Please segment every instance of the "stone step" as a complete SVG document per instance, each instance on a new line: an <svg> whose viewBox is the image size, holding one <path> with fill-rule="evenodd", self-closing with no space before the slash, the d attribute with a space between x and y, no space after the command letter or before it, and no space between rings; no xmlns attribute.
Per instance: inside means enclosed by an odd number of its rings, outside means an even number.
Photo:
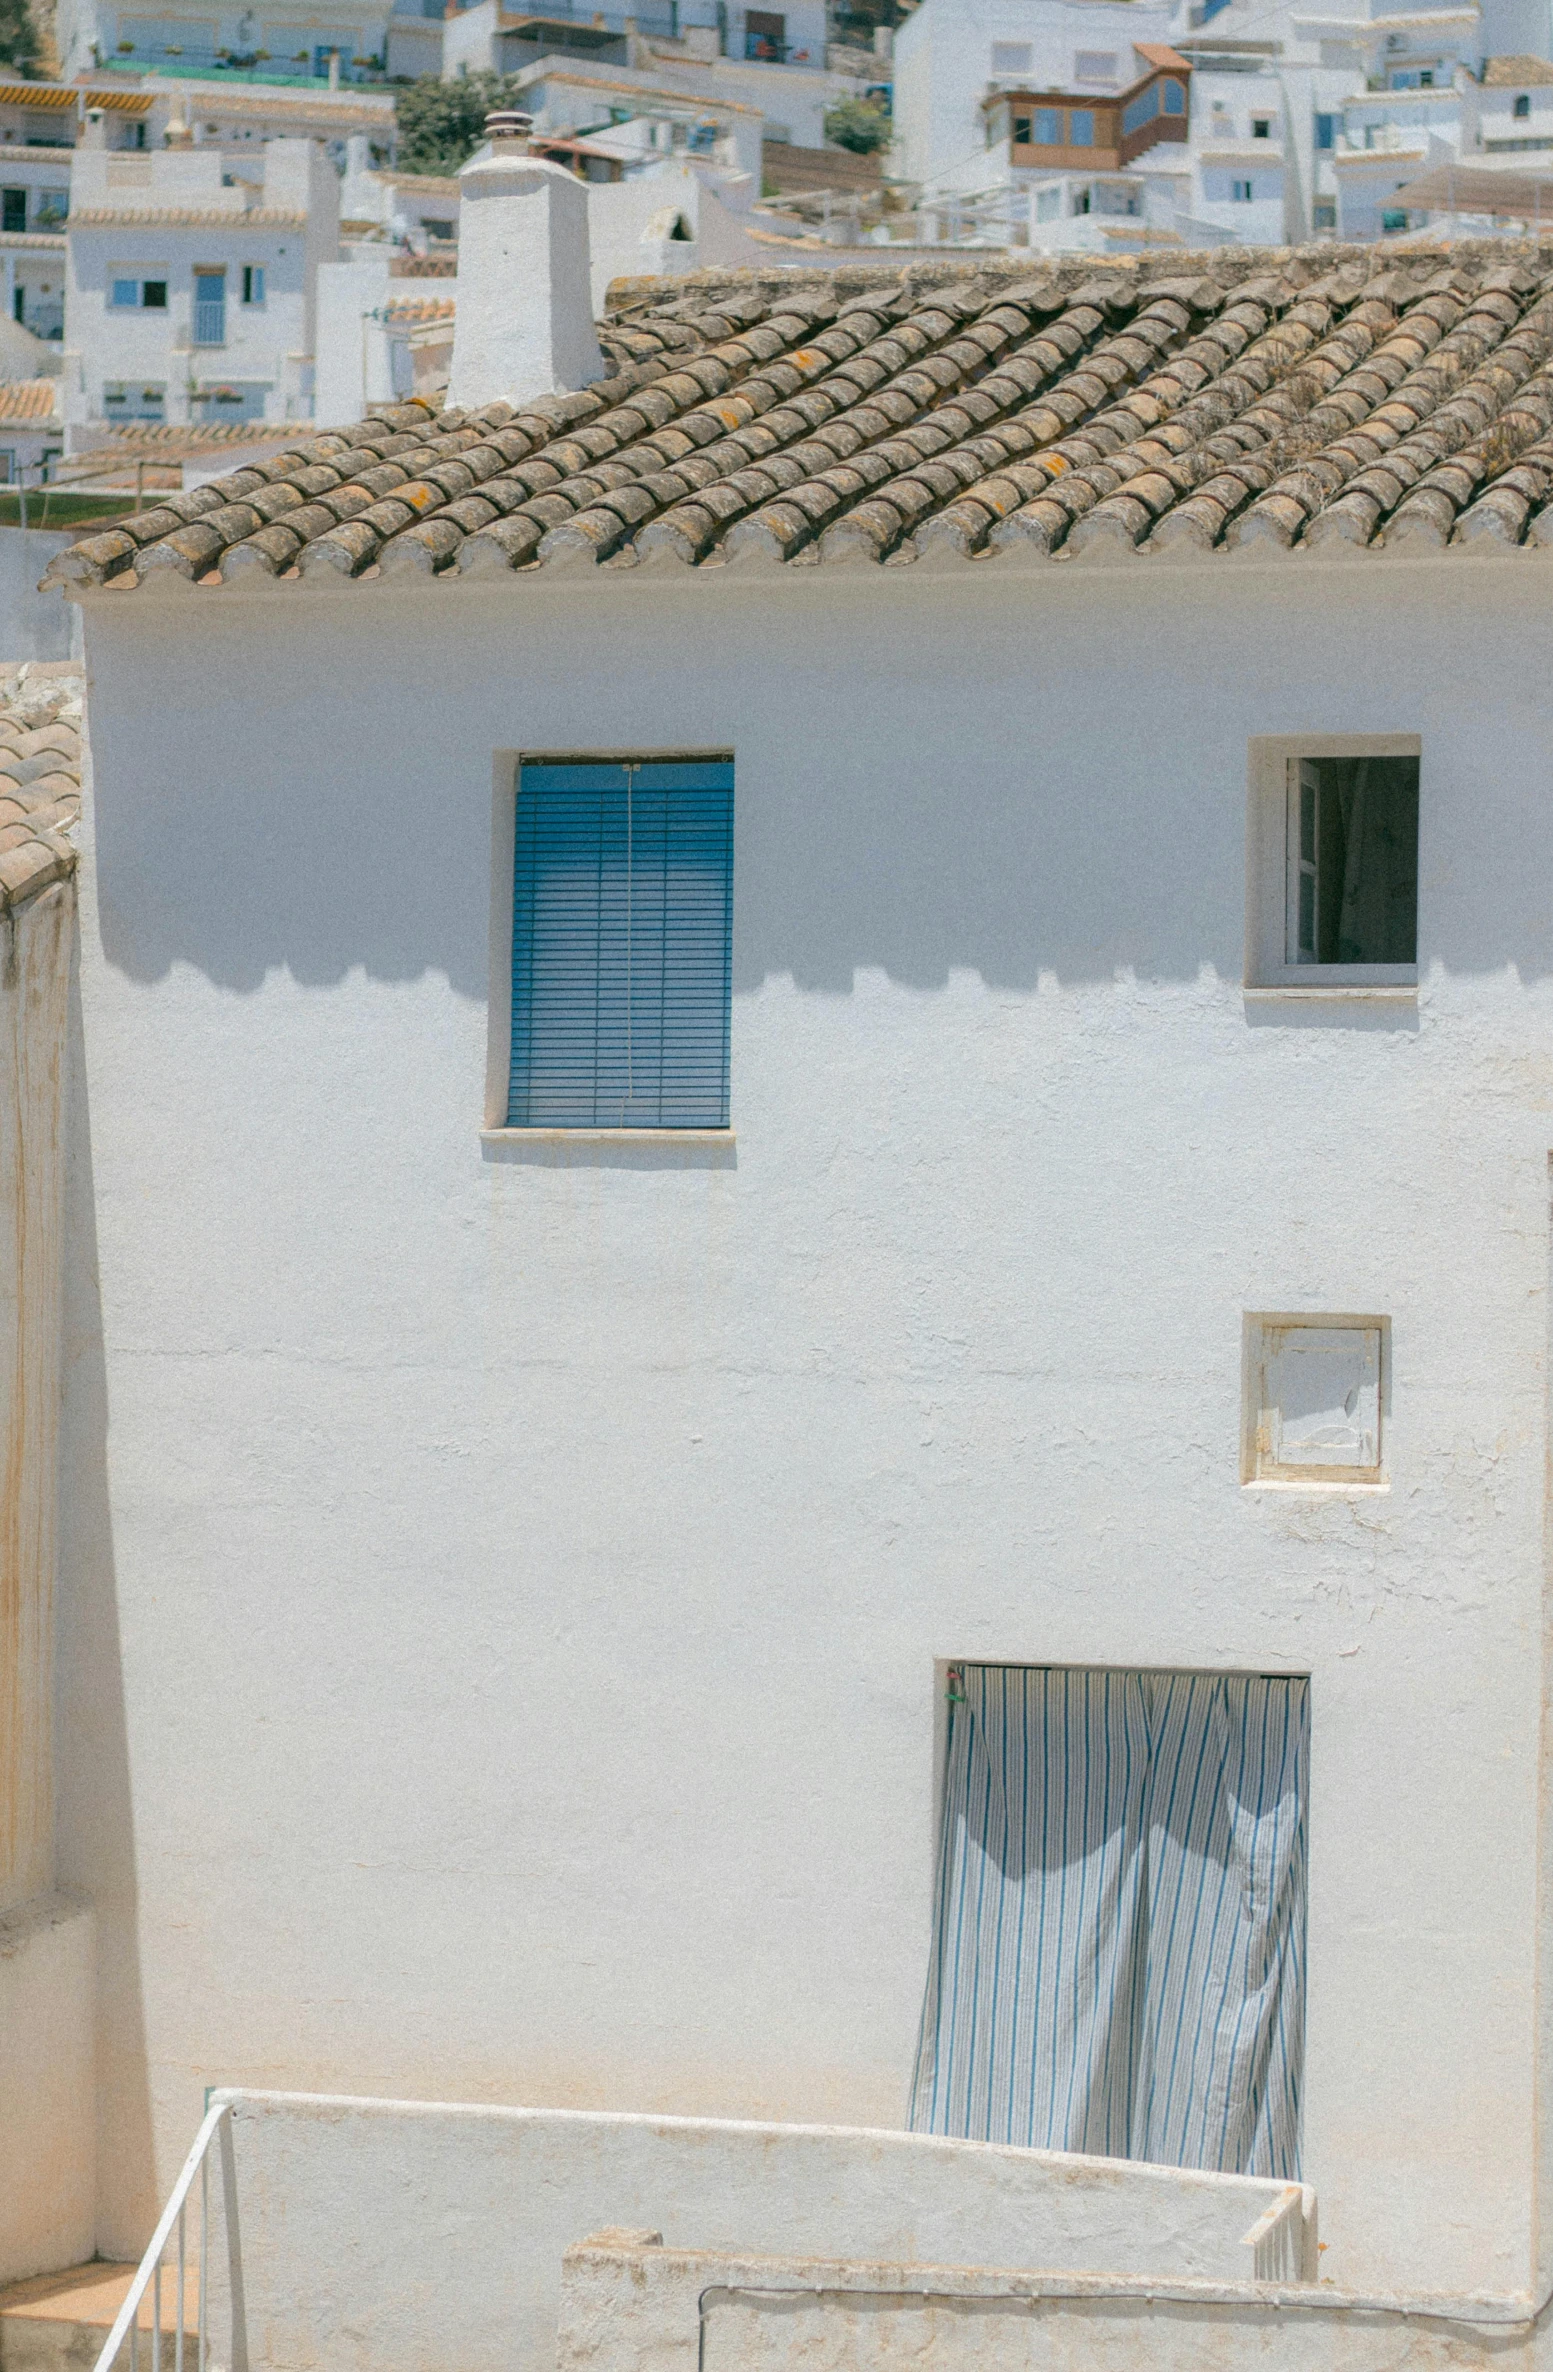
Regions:
<svg viewBox="0 0 1553 2372"><path fill-rule="evenodd" d="M91 2372L131 2284L136 2266L96 2260L62 2272L40 2276L0 2289L0 2372ZM176 2372L176 2270L162 2275L162 2335L160 2372ZM185 2277L185 2372L197 2372L197 2268L190 2265ZM153 2302L149 2292L137 2312L139 2372L154 2372ZM120 2362L128 2369L130 2358L127 2344Z"/></svg>

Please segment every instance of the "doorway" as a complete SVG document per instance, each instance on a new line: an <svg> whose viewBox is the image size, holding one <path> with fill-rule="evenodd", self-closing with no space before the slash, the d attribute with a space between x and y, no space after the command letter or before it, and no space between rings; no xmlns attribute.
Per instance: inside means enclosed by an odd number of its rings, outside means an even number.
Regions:
<svg viewBox="0 0 1553 2372"><path fill-rule="evenodd" d="M963 1664L950 1669L943 1822L930 1965L907 2123L916 2131L1297 2180L1303 2059L1309 1684L1303 1677Z"/></svg>

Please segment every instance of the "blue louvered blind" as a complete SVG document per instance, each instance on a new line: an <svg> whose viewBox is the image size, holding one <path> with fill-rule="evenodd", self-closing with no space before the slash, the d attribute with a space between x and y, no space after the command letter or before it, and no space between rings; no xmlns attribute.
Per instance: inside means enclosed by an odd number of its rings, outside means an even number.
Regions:
<svg viewBox="0 0 1553 2372"><path fill-rule="evenodd" d="M715 1128L728 1126L733 768L731 761L661 760L636 764L525 764L520 768L516 808L509 1126Z"/></svg>

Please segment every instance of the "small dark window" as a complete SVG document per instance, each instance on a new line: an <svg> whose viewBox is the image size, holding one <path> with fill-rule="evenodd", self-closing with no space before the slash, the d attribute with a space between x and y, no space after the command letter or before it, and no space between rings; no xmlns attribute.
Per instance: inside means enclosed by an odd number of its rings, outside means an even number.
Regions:
<svg viewBox="0 0 1553 2372"><path fill-rule="evenodd" d="M6 188L0 201L3 212L0 216L0 227L7 233L24 232L26 227L27 194L25 189L14 189Z"/></svg>
<svg viewBox="0 0 1553 2372"><path fill-rule="evenodd" d="M429 237L450 241L456 236L456 225L451 219L441 220L423 219L423 229Z"/></svg>
<svg viewBox="0 0 1553 2372"><path fill-rule="evenodd" d="M167 306L167 284L162 281L147 280L142 287L142 308L164 310Z"/></svg>
<svg viewBox="0 0 1553 2372"><path fill-rule="evenodd" d="M1032 137L1032 128L1031 117L1027 116L1014 116L1012 134L1014 143L1020 145L1030 145Z"/></svg>
<svg viewBox="0 0 1553 2372"><path fill-rule="evenodd" d="M1530 116L1530 99L1529 94L1523 94L1516 95L1513 105L1513 115L1516 120L1528 120Z"/></svg>
<svg viewBox="0 0 1553 2372"><path fill-rule="evenodd" d="M1433 70L1425 69L1420 71L1419 78L1419 88L1434 88L1434 75Z"/></svg>
<svg viewBox="0 0 1553 2372"><path fill-rule="evenodd" d="M1289 962L1296 964L1414 965L1417 959L1419 760L1415 757L1300 758L1291 769L1289 835Z"/></svg>
<svg viewBox="0 0 1553 2372"><path fill-rule="evenodd" d="M1409 223L1407 209L1388 208L1381 211L1381 226L1383 233L1401 232L1407 230Z"/></svg>
<svg viewBox="0 0 1553 2372"><path fill-rule="evenodd" d="M1335 116L1330 113L1316 113L1314 120L1314 144L1317 151L1332 151L1335 144Z"/></svg>
<svg viewBox="0 0 1553 2372"><path fill-rule="evenodd" d="M1263 141L1271 136L1271 123L1269 118L1263 117L1255 117L1252 121L1252 137Z"/></svg>

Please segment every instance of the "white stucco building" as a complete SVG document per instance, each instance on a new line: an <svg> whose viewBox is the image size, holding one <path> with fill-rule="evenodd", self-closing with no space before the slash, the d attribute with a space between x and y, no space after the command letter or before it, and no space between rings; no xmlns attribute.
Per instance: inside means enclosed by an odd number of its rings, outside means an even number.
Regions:
<svg viewBox="0 0 1553 2372"><path fill-rule="evenodd" d="M466 179L454 415L411 404L106 529L55 565L85 613L79 1033L70 1040L54 1842L45 1877L95 1918L95 2245L139 2249L214 2086L897 2129L825 2139L830 2219L765 2222L732 2170L787 2144L722 2136L683 2178L589 2179L586 2231L656 2216L672 2246L998 2266L1022 2169L1074 2202L1102 2156L1169 2208L1024 2227L1064 2308L1074 2363L1098 2314L1127 2349L1162 2274L1183 2283L1150 2324L1173 2369L1217 2315L1214 2361L1315 2339L1302 2362L1541 2363L1534 2310L1549 2276L1545 1683L1550 988L1541 649L1553 515L1543 253L1211 252L1096 277L1086 261L671 280L589 329L585 190L501 143ZM361 2278L426 2295L425 2233L481 2233L484 2264L598 2125L238 2102L239 2175L257 2368L305 2360L286 2317ZM1319 2196L1323 2282L1257 2292L1202 2237L1183 2172ZM664 2259L693 2363L700 2310L762 2276ZM493 2290L484 2336L417 2359L487 2366L518 2312ZM897 2265L806 2274L814 2301L910 2278ZM547 261L519 285L497 265L515 238Z"/></svg>
<svg viewBox="0 0 1553 2372"><path fill-rule="evenodd" d="M69 425L122 420L294 420L312 416L316 272L337 253L340 181L317 141L272 139L253 151L233 153L217 145L179 145L141 156L82 147L73 158L71 222L67 236L69 342L65 357L64 404Z"/></svg>

